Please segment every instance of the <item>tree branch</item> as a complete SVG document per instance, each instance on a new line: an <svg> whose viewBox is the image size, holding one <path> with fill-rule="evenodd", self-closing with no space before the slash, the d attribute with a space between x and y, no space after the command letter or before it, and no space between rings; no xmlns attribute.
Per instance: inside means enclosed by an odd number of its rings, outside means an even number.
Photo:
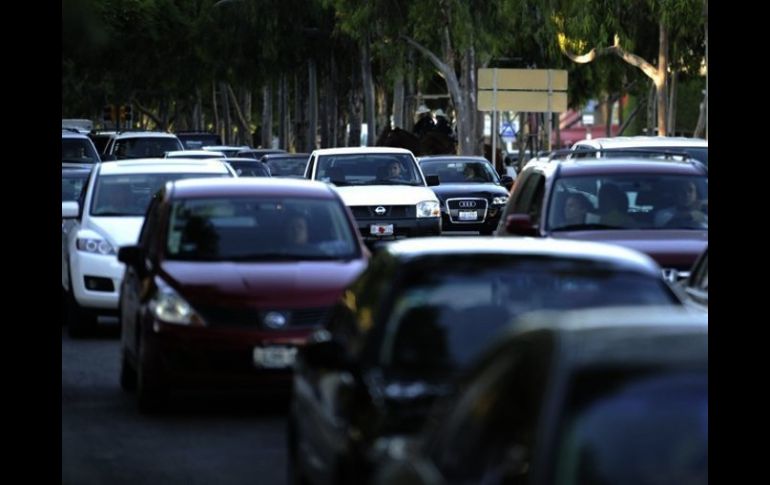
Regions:
<svg viewBox="0 0 770 485"><path fill-rule="evenodd" d="M432 52L413 39L404 35L399 36L420 52L432 62L436 68L446 80L451 77L455 77L455 75L451 68Z"/></svg>
<svg viewBox="0 0 770 485"><path fill-rule="evenodd" d="M638 55L625 51L620 45L619 35L614 35L614 42L612 46L591 49L588 53L581 55L576 54L568 50L566 44L566 36L563 34L559 34L559 46L562 53L575 63L588 63L603 55L614 54L621 58L627 63L640 69L652 80L656 80L660 75L657 68Z"/></svg>
<svg viewBox="0 0 770 485"><path fill-rule="evenodd" d="M134 104L141 113L151 118L158 128L162 126L161 120L147 108L141 105L141 104L136 98L132 99L132 104ZM164 126L163 129L167 129Z"/></svg>

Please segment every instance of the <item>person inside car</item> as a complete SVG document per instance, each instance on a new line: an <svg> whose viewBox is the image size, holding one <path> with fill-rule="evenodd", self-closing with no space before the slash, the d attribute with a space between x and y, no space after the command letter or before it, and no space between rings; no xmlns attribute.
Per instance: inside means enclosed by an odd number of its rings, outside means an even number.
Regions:
<svg viewBox="0 0 770 485"><path fill-rule="evenodd" d="M303 215L298 213L294 213L288 216L286 227L286 245L290 248L305 247L308 243L308 225L307 221Z"/></svg>
<svg viewBox="0 0 770 485"><path fill-rule="evenodd" d="M586 222L586 216L591 206L590 202L585 195L578 193L571 193L567 195L564 205L564 226L581 225Z"/></svg>
<svg viewBox="0 0 770 485"><path fill-rule="evenodd" d="M616 227L635 227L635 222L628 214L628 199L625 193L617 185L611 184L604 184L600 189L598 195L599 215L599 223L604 225Z"/></svg>
<svg viewBox="0 0 770 485"><path fill-rule="evenodd" d="M404 179L402 168L400 162L393 160L388 163L387 168L387 179L405 180Z"/></svg>
<svg viewBox="0 0 770 485"><path fill-rule="evenodd" d="M680 182L674 186L675 192L674 206L659 211L655 216L655 226L660 227L690 225L694 224L701 225L707 225L708 221L708 217L705 202L699 199L695 182L689 179L688 181Z"/></svg>

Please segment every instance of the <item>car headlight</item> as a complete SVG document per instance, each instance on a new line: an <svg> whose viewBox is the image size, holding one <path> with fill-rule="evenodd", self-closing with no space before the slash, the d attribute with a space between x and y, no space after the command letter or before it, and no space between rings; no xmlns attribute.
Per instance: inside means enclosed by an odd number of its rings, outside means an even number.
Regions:
<svg viewBox="0 0 770 485"><path fill-rule="evenodd" d="M440 217L440 207L438 201L423 201L416 204L417 214L417 218L436 217Z"/></svg>
<svg viewBox="0 0 770 485"><path fill-rule="evenodd" d="M173 324L201 326L205 325L205 321L195 311L190 304L171 288L166 287L164 288L159 288L147 305L155 318L164 322Z"/></svg>
<svg viewBox="0 0 770 485"><path fill-rule="evenodd" d="M103 239L89 238L78 238L76 242L76 246L78 250L86 252L104 255L113 255L117 253L110 243Z"/></svg>
<svg viewBox="0 0 770 485"><path fill-rule="evenodd" d="M493 198L492 203L494 205L501 205L506 204L507 200L508 200L508 196L499 196Z"/></svg>

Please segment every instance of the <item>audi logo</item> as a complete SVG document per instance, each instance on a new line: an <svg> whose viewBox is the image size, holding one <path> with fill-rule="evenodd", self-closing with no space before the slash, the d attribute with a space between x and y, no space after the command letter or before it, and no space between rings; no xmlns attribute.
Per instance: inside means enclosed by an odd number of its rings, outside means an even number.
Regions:
<svg viewBox="0 0 770 485"><path fill-rule="evenodd" d="M462 208L472 208L476 207L476 202L474 201L460 201L459 203L459 207Z"/></svg>
<svg viewBox="0 0 770 485"><path fill-rule="evenodd" d="M386 212L386 208L382 206L377 206L374 212L378 215L384 215Z"/></svg>

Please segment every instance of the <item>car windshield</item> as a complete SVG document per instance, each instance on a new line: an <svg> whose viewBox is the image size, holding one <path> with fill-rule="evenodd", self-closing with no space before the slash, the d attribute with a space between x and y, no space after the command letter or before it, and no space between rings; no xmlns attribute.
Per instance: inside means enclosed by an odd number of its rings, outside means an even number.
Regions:
<svg viewBox="0 0 770 485"><path fill-rule="evenodd" d="M337 186L364 185L402 185L425 186L412 156L408 154L390 153L388 154L359 154L331 155L319 157L316 179L332 183Z"/></svg>
<svg viewBox="0 0 770 485"><path fill-rule="evenodd" d="M146 210L153 195L169 181L192 178L215 177L230 177L230 174L195 173L154 173L152 174L140 174L106 175L98 178L92 197L90 215L106 217L129 217L144 216Z"/></svg>
<svg viewBox="0 0 770 485"><path fill-rule="evenodd" d="M93 146L92 142L87 138L62 138L62 163L98 163L100 159Z"/></svg>
<svg viewBox="0 0 770 485"><path fill-rule="evenodd" d="M441 184L450 183L499 183L499 178L490 164L486 162L474 160L427 160L420 163L422 169L425 176L433 175L437 175Z"/></svg>
<svg viewBox="0 0 770 485"><path fill-rule="evenodd" d="M167 258L173 260L196 261L284 261L307 260L333 260L355 258L359 253L356 237L345 213L344 206L335 200L325 200L263 197L259 198L231 197L232 198L184 199L174 202L172 206L167 239Z"/></svg>
<svg viewBox="0 0 770 485"><path fill-rule="evenodd" d="M692 484L706 484L708 476L708 402L707 377L705 373L672 374L633 380L619 388L600 393L566 420L560 442L556 468L556 483L567 485L589 483L614 483L628 485L662 484L669 485Z"/></svg>
<svg viewBox="0 0 770 485"><path fill-rule="evenodd" d="M416 265L403 279L410 283L402 285L388 314L380 357L381 365L398 371L436 373L451 372L465 368L494 337L495 333L513 319L526 312L540 310L562 310L602 306L643 305L664 305L677 303L671 292L659 276L627 272L588 260L493 255L466 257L458 255L449 261L443 257Z"/></svg>
<svg viewBox="0 0 770 485"><path fill-rule="evenodd" d="M114 153L117 159L156 158L163 158L166 152L172 151L183 150L181 143L176 138L162 137L132 137L118 140L115 141Z"/></svg>
<svg viewBox="0 0 770 485"><path fill-rule="evenodd" d="M548 229L552 231L607 229L675 229L708 230L708 178L704 176L648 174L624 174L569 177L562 177L555 182L548 208Z"/></svg>
<svg viewBox="0 0 770 485"><path fill-rule="evenodd" d="M176 135L184 145L184 148L188 150L199 149L204 146L221 144L220 136L213 134L180 134L182 133Z"/></svg>
<svg viewBox="0 0 770 485"><path fill-rule="evenodd" d="M257 161L236 161L228 160L228 162L233 168L235 170L239 177L267 177L271 176L269 168L261 162Z"/></svg>
<svg viewBox="0 0 770 485"><path fill-rule="evenodd" d="M267 163L270 169L271 174L275 177L290 176L303 176L308 160L307 155L302 157L288 157L268 158Z"/></svg>

